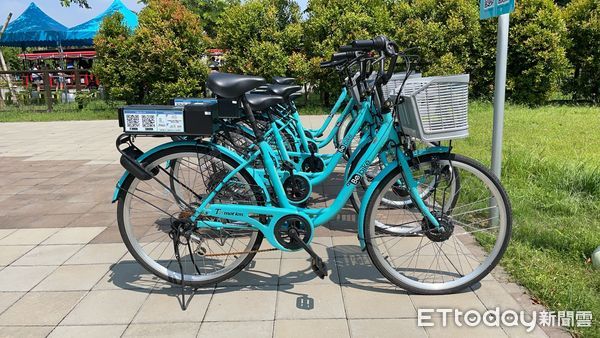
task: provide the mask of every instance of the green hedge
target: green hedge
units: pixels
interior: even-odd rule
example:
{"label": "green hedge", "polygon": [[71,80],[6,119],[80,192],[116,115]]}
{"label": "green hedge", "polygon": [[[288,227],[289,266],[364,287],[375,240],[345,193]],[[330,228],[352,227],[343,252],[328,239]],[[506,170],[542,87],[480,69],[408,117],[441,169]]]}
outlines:
{"label": "green hedge", "polygon": [[[318,63],[327,59],[340,46],[352,40],[384,34],[396,40],[402,48],[419,47],[421,71],[428,76],[466,72],[471,74],[471,92],[473,97],[492,98],[495,67],[496,30],[497,19],[479,20],[479,2],[475,0],[309,0],[307,10],[302,15],[295,0],[217,0],[219,10],[210,15],[211,33],[206,33],[196,7],[186,11],[179,0],[152,0],[140,14],[140,26],[131,34],[114,18],[107,19],[96,41],[98,56],[95,71],[112,95],[130,101],[159,101],[170,94],[190,95],[200,93],[207,69],[199,59],[208,46],[226,48],[224,70],[266,76],[289,75],[298,77],[320,95],[323,103],[329,104],[339,89],[340,81],[335,71],[319,69]],[[563,10],[551,0],[518,0],[516,10],[511,16],[507,82],[507,98],[513,102],[537,105],[564,94],[561,90],[571,91],[576,98],[599,100],[600,91],[600,0],[575,0]]]}
{"label": "green hedge", "polygon": [[592,100],[596,102],[600,101],[600,0],[575,0],[567,6],[564,12],[564,17],[567,24],[569,41],[567,55],[574,67],[574,73],[572,79],[565,87],[575,94],[575,98]]}

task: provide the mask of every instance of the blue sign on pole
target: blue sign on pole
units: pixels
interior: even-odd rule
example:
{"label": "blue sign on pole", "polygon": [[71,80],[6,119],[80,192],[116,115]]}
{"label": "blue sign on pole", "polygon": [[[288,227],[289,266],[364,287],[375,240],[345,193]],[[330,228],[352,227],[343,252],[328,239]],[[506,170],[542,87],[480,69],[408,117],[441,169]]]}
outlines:
{"label": "blue sign on pole", "polygon": [[480,0],[480,19],[486,19],[494,17],[513,12],[515,7],[515,0]]}

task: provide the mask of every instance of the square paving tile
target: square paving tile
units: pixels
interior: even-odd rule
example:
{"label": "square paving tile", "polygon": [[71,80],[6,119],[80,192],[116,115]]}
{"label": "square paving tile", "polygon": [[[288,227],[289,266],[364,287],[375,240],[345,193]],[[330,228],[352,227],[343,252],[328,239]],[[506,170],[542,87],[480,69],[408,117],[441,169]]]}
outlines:
{"label": "square paving tile", "polygon": [[422,308],[430,309],[449,308],[458,309],[462,311],[475,310],[485,311],[485,307],[476,295],[470,291],[459,292],[459,293],[444,295],[409,295],[414,305],[418,309],[424,309]]}
{"label": "square paving tile", "polygon": [[316,337],[339,338],[349,338],[350,336],[346,319],[313,319],[311,320],[276,320],[274,328],[274,333],[273,337],[278,338],[293,338]]}
{"label": "square paving tile", "polygon": [[0,291],[29,291],[53,271],[58,267],[55,266],[8,266],[0,271]]}
{"label": "square paving tile", "polygon": [[18,229],[0,229],[0,239],[2,239],[7,236],[16,231]]}
{"label": "square paving tile", "polygon": [[62,228],[68,226],[77,218],[77,214],[60,214],[58,215],[47,215],[37,216],[32,219],[27,221],[27,224],[22,224],[18,227],[23,228]]}
{"label": "square paving tile", "polygon": [[22,246],[0,246],[0,265],[9,265],[29,251],[35,247],[32,245],[24,245]]}
{"label": "square paving tile", "polygon": [[353,337],[362,337],[395,338],[400,336],[404,337],[425,338],[427,337],[426,331],[421,327],[417,327],[417,319],[352,319],[348,321],[352,338]]}
{"label": "square paving tile", "polygon": [[92,289],[102,277],[106,274],[110,267],[110,264],[98,264],[96,265],[64,265],[59,267],[32,290],[35,291],[69,291],[84,290],[88,291]]}
{"label": "square paving tile", "polygon": [[348,318],[416,318],[417,313],[406,291],[389,284],[383,284],[365,283],[363,284],[350,284],[342,285],[342,291],[347,317]]}
{"label": "square paving tile", "polygon": [[111,243],[107,244],[88,244],[68,260],[64,264],[88,264],[111,263],[116,263],[124,256],[127,250],[123,243]]}
{"label": "square paving tile", "polygon": [[49,338],[99,338],[116,337],[120,337],[125,330],[128,325],[99,325],[95,326],[90,325],[86,326],[59,326],[55,328],[48,337]]}
{"label": "square paving tile", "polygon": [[107,227],[68,227],[60,230],[45,240],[42,244],[86,244],[103,231]]}
{"label": "square paving tile", "polygon": [[135,317],[133,323],[157,323],[180,322],[192,323],[193,322],[201,322],[207,310],[213,291],[212,289],[207,289],[197,290],[190,298],[189,291],[186,294],[186,302],[188,306],[184,312],[181,308],[180,288],[174,285],[168,288],[155,289],[148,297]]}
{"label": "square paving tile", "polygon": [[61,228],[44,228],[42,229],[20,229],[14,232],[0,240],[0,245],[36,245],[40,243],[45,240],[53,234],[57,232]]}
{"label": "square paving tile", "polygon": [[12,264],[15,265],[28,265],[32,266],[49,265],[60,265],[72,256],[84,246],[81,245],[41,245],[33,249]]}
{"label": "square paving tile", "polygon": [[0,314],[13,304],[25,294],[26,293],[20,292],[0,292]]}
{"label": "square paving tile", "polygon": [[100,290],[98,291],[91,291],[67,316],[61,324],[66,325],[110,324],[129,324],[147,297],[147,292],[136,290]]}
{"label": "square paving tile", "polygon": [[126,263],[121,262],[116,264],[111,265],[109,270],[93,288],[95,290],[107,290],[130,289],[138,289],[150,291],[156,284],[159,279],[136,262]]}
{"label": "square paving tile", "polygon": [[183,338],[190,337],[190,338],[195,337],[200,327],[200,323],[162,323],[160,324],[132,324],[127,328],[122,337],[179,337]]}
{"label": "square paving tile", "polygon": [[239,321],[237,322],[205,322],[201,324],[200,329],[198,333],[198,337],[203,338],[203,337],[218,338],[235,338],[249,336],[256,338],[272,338],[273,330],[274,321]]}
{"label": "square paving tile", "polygon": [[52,330],[54,326],[29,326],[25,327],[21,326],[5,327],[0,326],[0,337],[5,338],[45,338]]}
{"label": "square paving tile", "polygon": [[279,284],[334,284],[339,283],[339,279],[336,265],[334,260],[332,259],[325,261],[327,267],[328,275],[323,279],[319,278],[313,271],[310,265],[311,264],[310,259],[282,259],[280,273]]}
{"label": "square paving tile", "polygon": [[498,338],[508,337],[501,327],[487,327],[483,325],[479,325],[474,327],[469,327],[462,322],[461,326],[457,326],[453,317],[449,316],[444,327],[442,317],[437,315],[432,317],[431,321],[427,321],[427,323],[433,323],[433,326],[424,327],[429,337],[475,337]]}
{"label": "square paving tile", "polygon": [[493,309],[498,306],[502,309],[510,309],[519,311],[522,310],[522,306],[504,289],[500,283],[494,280],[484,280],[479,282],[476,286],[472,287],[476,295],[480,300],[485,305],[487,309]]}
{"label": "square paving tile", "polygon": [[265,287],[248,288],[232,287],[218,288],[215,292],[208,308],[205,318],[206,321],[236,321],[259,320],[273,320],[275,315],[275,305],[277,294],[276,287],[271,286]]}
{"label": "square paving tile", "polygon": [[86,293],[82,292],[29,292],[3,313],[0,316],[0,325],[57,325]]}
{"label": "square paving tile", "polygon": [[276,314],[276,319],[307,319],[330,318],[346,318],[340,285],[300,285],[289,286],[281,285],[278,292]]}
{"label": "square paving tile", "polygon": [[280,271],[280,264],[281,260],[277,259],[255,259],[248,264],[244,269],[232,277],[218,284],[221,286],[248,286],[271,285],[277,285]]}
{"label": "square paving tile", "polygon": [[372,264],[368,254],[347,254],[349,255],[336,256],[337,267],[341,284],[354,283],[388,283],[387,279],[380,274],[376,267]]}

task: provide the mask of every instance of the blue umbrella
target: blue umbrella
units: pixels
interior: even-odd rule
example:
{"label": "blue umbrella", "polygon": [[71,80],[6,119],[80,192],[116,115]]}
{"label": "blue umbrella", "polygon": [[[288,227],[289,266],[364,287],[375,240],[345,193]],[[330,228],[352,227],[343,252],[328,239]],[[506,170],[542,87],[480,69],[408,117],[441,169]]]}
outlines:
{"label": "blue umbrella", "polygon": [[15,20],[8,25],[0,41],[0,46],[22,47],[20,48],[31,47],[56,47],[63,38],[67,30],[65,26],[51,18],[32,2],[27,9]]}
{"label": "blue umbrella", "polygon": [[136,28],[138,24],[138,19],[137,14],[129,9],[119,0],[115,0],[105,11],[92,19],[86,22],[71,28],[68,30],[62,43],[63,46],[89,46],[93,45],[93,39],[99,31],[102,21],[107,17],[119,11],[123,16],[123,23],[132,30]]}

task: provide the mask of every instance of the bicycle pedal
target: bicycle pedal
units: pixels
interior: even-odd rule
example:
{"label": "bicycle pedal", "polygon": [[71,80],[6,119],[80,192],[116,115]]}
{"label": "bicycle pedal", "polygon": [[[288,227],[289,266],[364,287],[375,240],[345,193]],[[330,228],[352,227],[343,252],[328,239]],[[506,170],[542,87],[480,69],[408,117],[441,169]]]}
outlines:
{"label": "bicycle pedal", "polygon": [[322,259],[318,258],[313,258],[311,261],[311,267],[314,273],[321,279],[323,279],[328,275],[327,268],[326,264],[324,263]]}

